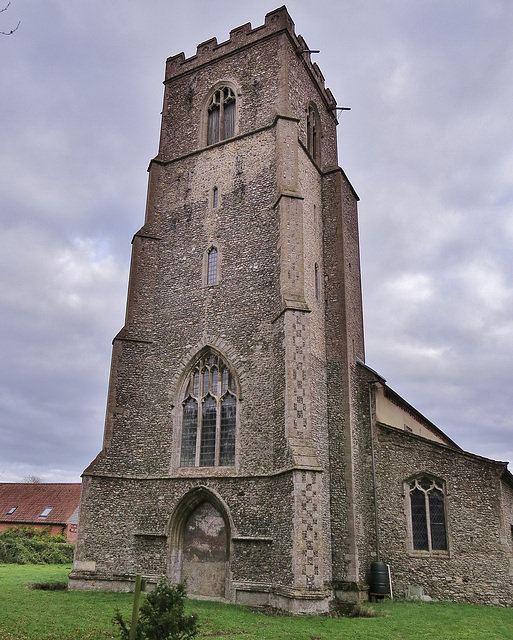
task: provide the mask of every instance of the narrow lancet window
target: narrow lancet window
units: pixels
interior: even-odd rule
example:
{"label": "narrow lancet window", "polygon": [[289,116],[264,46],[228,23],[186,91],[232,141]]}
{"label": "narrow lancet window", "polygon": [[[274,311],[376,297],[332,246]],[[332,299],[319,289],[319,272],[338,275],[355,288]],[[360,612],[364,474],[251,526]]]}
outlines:
{"label": "narrow lancet window", "polygon": [[207,272],[207,285],[212,285],[217,284],[218,255],[218,251],[214,246],[208,251]]}
{"label": "narrow lancet window", "polygon": [[308,151],[315,162],[319,164],[320,156],[320,137],[319,132],[320,128],[318,115],[314,107],[310,106],[308,110],[307,119],[307,147]]}

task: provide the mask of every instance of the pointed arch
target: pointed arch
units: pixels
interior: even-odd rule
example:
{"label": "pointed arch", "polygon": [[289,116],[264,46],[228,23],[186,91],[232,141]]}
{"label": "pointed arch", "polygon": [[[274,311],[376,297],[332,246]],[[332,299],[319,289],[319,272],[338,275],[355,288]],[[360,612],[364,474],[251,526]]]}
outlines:
{"label": "pointed arch", "polygon": [[207,251],[207,264],[206,285],[214,285],[218,283],[218,252],[217,247],[213,246]]}
{"label": "pointed arch", "polygon": [[180,544],[180,538],[183,533],[183,524],[195,508],[205,501],[209,502],[221,513],[230,532],[235,531],[233,520],[228,505],[217,492],[201,484],[187,492],[179,501],[176,505],[172,513],[168,523],[167,532],[168,539],[171,546],[176,546]]}
{"label": "pointed arch", "polygon": [[225,338],[213,335],[206,335],[194,345],[188,345],[189,349],[182,357],[173,377],[170,382],[170,388],[169,399],[173,407],[179,402],[184,390],[184,386],[192,365],[202,354],[209,350],[213,351],[225,359],[234,374],[234,379],[236,383],[238,399],[242,401],[243,389],[247,376],[244,370],[240,370],[235,367],[234,363],[242,361],[242,357],[238,350]]}
{"label": "pointed arch", "polygon": [[237,88],[233,82],[228,80],[224,80],[216,83],[208,93],[204,109],[204,143],[208,146],[231,138],[237,135],[237,129],[238,121],[237,117],[238,103],[238,97],[239,93]]}
{"label": "pointed arch", "polygon": [[404,482],[404,491],[406,499],[406,506],[409,547],[411,553],[430,554],[449,553],[448,521],[447,512],[447,494],[445,482],[429,473],[423,472],[412,476]]}
{"label": "pointed arch", "polygon": [[231,364],[219,351],[206,345],[189,364],[183,377],[177,407],[177,421],[180,427],[176,431],[176,441],[179,446],[178,467],[182,469],[189,469],[209,467],[234,467],[236,463],[236,449],[239,414],[239,394],[240,385],[236,374]]}
{"label": "pointed arch", "polygon": [[222,251],[218,242],[211,242],[203,255],[203,271],[202,282],[203,286],[210,286],[219,284],[221,280]]}
{"label": "pointed arch", "polygon": [[[215,492],[203,486],[199,486],[185,494],[174,509],[168,525],[168,542],[169,546],[168,575],[172,582],[178,583],[187,576],[190,595],[195,595],[215,597],[226,597],[229,591],[231,543],[234,532],[233,522],[227,505]],[[196,552],[195,544],[201,552]],[[200,539],[198,545],[198,534]]]}
{"label": "pointed arch", "polygon": [[317,106],[312,101],[307,108],[307,149],[314,162],[319,165],[321,164],[321,137],[322,139],[321,123]]}

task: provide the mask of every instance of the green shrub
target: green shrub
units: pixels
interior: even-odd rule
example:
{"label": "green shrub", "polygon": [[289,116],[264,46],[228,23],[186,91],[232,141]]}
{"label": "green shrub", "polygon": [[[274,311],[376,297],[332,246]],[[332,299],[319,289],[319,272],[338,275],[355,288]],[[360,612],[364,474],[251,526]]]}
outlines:
{"label": "green shrub", "polygon": [[48,528],[41,530],[37,530],[26,527],[10,528],[0,533],[0,563],[11,564],[68,564],[72,562],[73,558],[74,545],[67,543],[63,535],[51,535]]}
{"label": "green shrub", "polygon": [[52,581],[50,582],[37,582],[28,584],[28,588],[38,590],[52,591],[56,591],[67,590],[68,586],[68,583],[64,581]]}
{"label": "green shrub", "polygon": [[[162,577],[154,591],[147,595],[140,608],[139,621],[137,627],[136,640],[191,640],[196,637],[199,631],[197,614],[186,615],[184,610],[187,593],[185,583],[171,585],[166,577]],[[119,610],[117,610],[114,621],[119,627],[121,640],[129,640],[130,627],[125,621]]]}

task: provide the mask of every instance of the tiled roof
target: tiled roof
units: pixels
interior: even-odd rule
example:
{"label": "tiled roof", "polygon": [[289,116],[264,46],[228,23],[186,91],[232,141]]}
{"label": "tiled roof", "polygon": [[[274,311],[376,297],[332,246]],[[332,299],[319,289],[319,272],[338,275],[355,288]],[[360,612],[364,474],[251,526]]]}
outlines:
{"label": "tiled roof", "polygon": [[[60,524],[65,525],[73,515],[79,505],[81,485],[80,483],[0,483],[0,523],[6,523],[11,522],[19,524]],[[52,507],[46,517],[40,517],[42,513]],[[9,515],[7,513],[15,507],[17,508]]]}
{"label": "tiled roof", "polygon": [[79,511],[79,507],[77,507],[73,514],[70,517],[67,522],[69,524],[78,524]]}

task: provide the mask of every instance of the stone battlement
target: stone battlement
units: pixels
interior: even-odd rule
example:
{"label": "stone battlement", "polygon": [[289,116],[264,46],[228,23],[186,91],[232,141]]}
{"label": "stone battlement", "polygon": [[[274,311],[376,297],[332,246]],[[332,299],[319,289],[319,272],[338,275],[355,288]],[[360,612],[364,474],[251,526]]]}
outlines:
{"label": "stone battlement", "polygon": [[330,90],[325,87],[325,79],[318,65],[311,62],[307,43],[301,35],[296,35],[294,29],[294,23],[284,5],[266,15],[264,24],[252,30],[251,23],[244,24],[231,30],[229,39],[219,44],[214,37],[198,45],[195,55],[186,58],[183,52],[168,58],[166,64],[165,82],[169,82],[173,78],[189,72],[224,56],[229,55],[242,48],[282,32],[287,32],[295,47],[298,55],[302,57],[305,64],[316,81],[328,104],[337,104]]}

